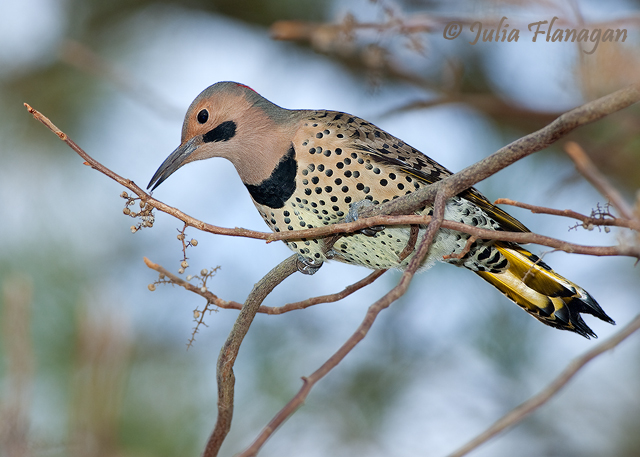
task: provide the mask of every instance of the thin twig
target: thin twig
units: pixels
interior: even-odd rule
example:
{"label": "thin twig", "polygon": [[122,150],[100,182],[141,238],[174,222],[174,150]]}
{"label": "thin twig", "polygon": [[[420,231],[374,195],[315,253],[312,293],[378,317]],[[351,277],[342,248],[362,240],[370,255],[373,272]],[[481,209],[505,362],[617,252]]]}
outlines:
{"label": "thin twig", "polygon": [[172,283],[180,286],[191,292],[195,293],[202,296],[209,302],[223,309],[241,309],[243,304],[233,301],[228,301],[221,299],[210,291],[202,292],[201,288],[191,283],[172,273],[160,265],[155,263],[144,257],[143,259],[146,266],[169,278]]}
{"label": "thin twig", "polygon": [[527,416],[546,403],[577,374],[579,370],[596,357],[607,351],[611,350],[640,328],[640,314],[636,318],[608,339],[599,344],[584,354],[573,360],[561,374],[539,393],[512,410],[479,435],[452,453],[447,457],[462,457],[505,430],[520,422]]}
{"label": "thin twig", "polygon": [[238,228],[232,229],[214,226],[198,220],[184,213],[176,208],[170,206],[154,198],[137,185],[131,180],[122,177],[103,165],[88,154],[45,116],[24,102],[25,107],[34,117],[34,118],[42,123],[53,132],[73,150],[85,160],[85,164],[105,175],[127,188],[139,196],[141,200],[161,211],[171,215],[182,221],[187,225],[206,232],[234,236],[243,236],[260,239],[268,240],[270,234],[256,231]]}
{"label": "thin twig", "polygon": [[499,198],[494,203],[495,205],[504,204],[530,210],[533,214],[546,214],[572,218],[580,221],[586,226],[590,225],[607,226],[614,226],[628,228],[640,231],[640,221],[632,220],[621,217],[613,217],[609,218],[588,216],[578,212],[569,209],[561,210],[539,206],[521,202],[506,198]]}
{"label": "thin twig", "polygon": [[295,310],[304,309],[318,304],[336,302],[350,295],[368,285],[372,283],[388,270],[376,270],[367,276],[359,281],[346,287],[341,291],[336,293],[310,298],[305,300],[276,307],[271,307],[261,306],[259,312],[265,312],[272,315],[281,314]]}
{"label": "thin twig", "polygon": [[419,233],[419,227],[416,225],[411,225],[410,233],[409,238],[405,247],[398,257],[400,262],[404,261],[414,250],[416,245]]}
{"label": "thin twig", "polygon": [[573,160],[577,170],[605,197],[606,197],[625,219],[640,221],[635,218],[632,208],[626,202],[622,196],[609,182],[604,176],[596,167],[579,144],[570,140],[564,145],[564,149],[567,154]]}
{"label": "thin twig", "polygon": [[[379,277],[388,270],[376,270],[364,278],[351,285],[346,286],[342,291],[330,294],[314,297],[301,301],[291,303],[276,307],[260,305],[258,313],[273,315],[279,315],[291,311],[304,309],[318,304],[336,302],[352,294],[375,281]],[[191,292],[198,294],[217,307],[225,309],[232,309],[239,310],[244,306],[239,302],[223,300],[208,290],[202,293],[201,287],[194,285],[169,271],[160,265],[150,261],[148,258],[144,257],[144,261],[147,267],[154,270],[168,278],[170,282],[180,286]]]}
{"label": "thin twig", "polygon": [[456,254],[454,253],[447,255],[443,256],[444,261],[445,260],[452,259],[461,259],[470,252],[471,246],[477,241],[478,237],[476,236],[471,236],[467,241],[464,248],[461,252]]}

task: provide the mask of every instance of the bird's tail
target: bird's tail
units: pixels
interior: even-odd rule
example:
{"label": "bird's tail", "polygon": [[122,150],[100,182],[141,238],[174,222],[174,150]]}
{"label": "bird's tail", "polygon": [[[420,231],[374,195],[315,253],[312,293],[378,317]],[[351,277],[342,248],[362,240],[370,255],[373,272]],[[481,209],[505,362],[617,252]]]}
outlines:
{"label": "bird's tail", "polygon": [[500,290],[505,295],[542,323],[557,328],[572,331],[586,337],[598,338],[582,319],[581,313],[591,314],[608,323],[615,324],[613,320],[607,315],[593,298],[583,289],[555,272],[535,255],[518,246],[497,241],[494,245],[509,262],[509,267],[501,273],[493,273],[485,271],[477,271],[476,273]]}

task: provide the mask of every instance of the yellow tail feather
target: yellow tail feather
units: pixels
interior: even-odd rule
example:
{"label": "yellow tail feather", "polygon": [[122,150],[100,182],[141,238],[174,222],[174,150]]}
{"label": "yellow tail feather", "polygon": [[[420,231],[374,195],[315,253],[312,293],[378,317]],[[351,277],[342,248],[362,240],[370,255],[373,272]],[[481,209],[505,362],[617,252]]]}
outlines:
{"label": "yellow tail feather", "polygon": [[553,327],[575,332],[587,338],[596,336],[583,320],[580,313],[585,313],[593,315],[611,324],[616,324],[602,309],[598,304],[585,290],[556,273],[536,256],[519,246],[500,242],[496,242],[495,246],[509,262],[509,266],[503,273],[494,273],[478,271],[477,274],[497,288],[505,295],[541,322]]}

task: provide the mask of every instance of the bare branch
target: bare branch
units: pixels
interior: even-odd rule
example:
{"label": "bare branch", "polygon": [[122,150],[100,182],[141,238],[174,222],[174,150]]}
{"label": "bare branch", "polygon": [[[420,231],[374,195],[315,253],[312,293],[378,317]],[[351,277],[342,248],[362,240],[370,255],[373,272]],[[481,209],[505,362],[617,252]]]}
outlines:
{"label": "bare branch", "polygon": [[25,103],[25,106],[35,119],[41,122],[54,133],[72,149],[85,160],[85,164],[105,175],[127,188],[139,196],[142,201],[165,213],[169,214],[182,221],[186,224],[202,231],[224,235],[249,237],[259,239],[268,240],[271,234],[239,228],[232,229],[214,226],[198,220],[184,213],[176,208],[170,206],[154,198],[138,186],[131,180],[122,177],[100,163],[89,155],[46,117],[32,107]]}
{"label": "bare branch", "polygon": [[[341,291],[336,293],[319,296],[281,306],[275,307],[261,305],[258,310],[258,313],[273,315],[277,315],[296,310],[304,309],[318,304],[336,302],[352,294],[375,281],[379,277],[388,270],[376,270],[364,278],[357,282],[346,287]],[[234,301],[223,300],[208,290],[203,292],[199,286],[194,285],[187,281],[172,273],[160,265],[152,262],[148,258],[144,257],[144,261],[147,267],[154,270],[168,278],[171,283],[183,287],[187,290],[203,297],[210,303],[220,308],[240,310],[244,305]]]}
{"label": "bare branch", "polygon": [[614,348],[632,334],[640,328],[640,314],[635,319],[611,337],[572,361],[563,372],[542,391],[512,410],[479,435],[452,453],[447,457],[462,457],[505,430],[520,422],[527,416],[546,403],[577,374],[579,370],[596,357]]}
{"label": "bare branch", "polygon": [[202,296],[209,302],[221,308],[228,309],[242,309],[242,304],[232,301],[228,301],[221,299],[210,291],[202,292],[200,287],[192,284],[169,271],[160,265],[155,263],[144,257],[143,259],[146,266],[169,278],[172,283],[181,286],[187,290]]}
{"label": "bare branch", "polygon": [[[480,228],[449,220],[445,220],[440,224],[444,228],[448,228],[475,236],[479,238],[514,242],[524,244],[533,243],[558,249],[566,252],[573,253],[600,256],[628,256],[640,259],[640,246],[630,245],[608,246],[588,246],[571,243],[550,237],[530,232],[519,232],[497,231]],[[329,227],[342,228],[341,232],[352,232],[367,227],[379,225],[391,226],[396,225],[427,225],[433,222],[433,217],[426,215],[400,215],[396,216],[377,216],[360,219],[354,222],[335,224],[319,228],[317,232],[311,232],[317,229],[302,230],[296,231],[302,233],[295,238],[309,238],[304,233],[313,233],[318,238],[318,233]],[[292,236],[290,231],[288,234],[282,234],[282,239],[288,239]],[[280,238],[282,233],[275,234]]]}
{"label": "bare branch", "polygon": [[355,283],[348,286],[340,292],[311,298],[301,301],[284,305],[279,307],[271,307],[261,306],[258,312],[264,312],[268,314],[282,314],[290,311],[308,308],[308,307],[323,303],[329,303],[338,301],[350,295],[368,285],[372,283],[388,270],[375,270],[363,279]]}
{"label": "bare branch", "polygon": [[419,233],[419,229],[418,225],[411,225],[409,238],[405,247],[398,257],[400,262],[404,260],[412,253],[415,248]]}
{"label": "bare branch", "polygon": [[470,250],[472,245],[477,241],[478,237],[474,235],[473,235],[471,236],[470,236],[466,243],[464,248],[461,252],[456,254],[454,253],[443,256],[444,261],[445,260],[450,259],[462,259],[468,254]]}

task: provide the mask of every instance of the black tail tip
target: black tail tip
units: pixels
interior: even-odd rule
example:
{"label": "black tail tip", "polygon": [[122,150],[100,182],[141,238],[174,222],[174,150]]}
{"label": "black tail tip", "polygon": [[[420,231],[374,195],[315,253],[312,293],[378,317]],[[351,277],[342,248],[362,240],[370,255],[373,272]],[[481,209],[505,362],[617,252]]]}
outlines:
{"label": "black tail tip", "polygon": [[597,338],[597,336],[585,322],[582,318],[581,313],[593,315],[601,320],[610,324],[615,325],[615,321],[605,313],[603,309],[599,305],[588,293],[584,292],[584,296],[580,297],[572,297],[566,304],[569,311],[569,321],[564,329],[572,331],[581,335],[588,339],[593,338]]}

